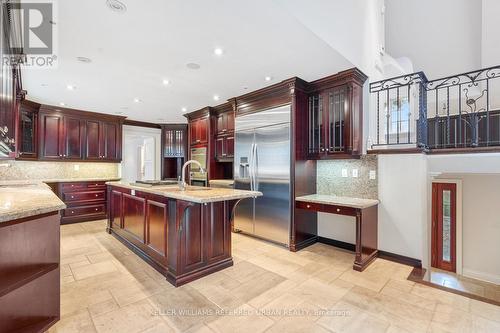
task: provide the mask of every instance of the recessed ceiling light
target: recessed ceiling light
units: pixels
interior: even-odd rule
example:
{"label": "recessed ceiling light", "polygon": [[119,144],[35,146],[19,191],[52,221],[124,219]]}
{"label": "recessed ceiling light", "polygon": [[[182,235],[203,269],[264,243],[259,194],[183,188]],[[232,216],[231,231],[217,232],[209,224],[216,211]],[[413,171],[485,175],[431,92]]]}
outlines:
{"label": "recessed ceiling light", "polygon": [[136,103],[140,103],[141,101],[142,100],[138,98],[134,98],[133,102],[134,101]]}
{"label": "recessed ceiling light", "polygon": [[170,83],[171,82],[167,79],[165,79],[162,81],[164,85],[169,85]]}
{"label": "recessed ceiling light", "polygon": [[183,112],[187,112],[187,108],[186,107],[182,107],[181,111]]}
{"label": "recessed ceiling light", "polygon": [[115,114],[120,115],[124,114],[122,113],[124,112],[115,112]]}
{"label": "recessed ceiling light", "polygon": [[200,68],[200,65],[196,63],[190,63],[186,64],[186,67],[190,69],[196,70]]}
{"label": "recessed ceiling light", "polygon": [[76,87],[72,85],[67,85],[67,89],[72,91],[76,89]]}
{"label": "recessed ceiling light", "polygon": [[221,98],[217,95],[214,95],[213,98],[216,102],[217,101]]}
{"label": "recessed ceiling light", "polygon": [[89,58],[80,56],[76,58],[79,62],[86,63],[90,63],[93,61]]}
{"label": "recessed ceiling light", "polygon": [[272,77],[270,76],[266,76],[265,79],[265,81],[271,81],[272,79]]}
{"label": "recessed ceiling light", "polygon": [[106,3],[107,7],[113,11],[115,12],[122,13],[126,12],[127,8],[125,4],[120,1],[116,0],[107,0]]}
{"label": "recessed ceiling light", "polygon": [[221,48],[215,48],[214,50],[214,54],[219,56],[223,54],[223,49]]}
{"label": "recessed ceiling light", "polygon": [[60,106],[64,106],[67,105],[63,102],[60,102],[59,104]]}

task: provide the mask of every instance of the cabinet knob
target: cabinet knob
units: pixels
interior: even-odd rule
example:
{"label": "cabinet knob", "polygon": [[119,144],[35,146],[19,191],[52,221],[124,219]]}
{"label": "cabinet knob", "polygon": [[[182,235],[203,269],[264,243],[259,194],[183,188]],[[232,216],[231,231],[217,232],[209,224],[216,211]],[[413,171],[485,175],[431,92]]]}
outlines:
{"label": "cabinet knob", "polygon": [[306,206],[307,208],[311,208],[311,207],[308,203]]}
{"label": "cabinet knob", "polygon": [[100,195],[96,194],[95,197],[98,197]]}
{"label": "cabinet knob", "polygon": [[71,214],[74,214],[74,211],[71,211]]}
{"label": "cabinet knob", "polygon": [[337,208],[336,211],[339,212],[340,212],[340,208]]}
{"label": "cabinet knob", "polygon": [[73,183],[71,186],[72,187],[74,187]]}
{"label": "cabinet knob", "polygon": [[75,196],[71,196],[72,200],[74,197]]}
{"label": "cabinet knob", "polygon": [[98,208],[95,208],[95,211],[98,211]]}

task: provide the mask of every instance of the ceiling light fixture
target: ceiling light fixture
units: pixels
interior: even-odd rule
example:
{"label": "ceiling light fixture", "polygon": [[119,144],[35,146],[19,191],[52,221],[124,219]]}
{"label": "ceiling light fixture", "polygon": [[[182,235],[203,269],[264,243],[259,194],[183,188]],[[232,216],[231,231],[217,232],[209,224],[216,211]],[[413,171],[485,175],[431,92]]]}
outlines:
{"label": "ceiling light fixture", "polygon": [[59,104],[60,106],[64,106],[67,105],[63,102],[60,102]]}
{"label": "ceiling light fixture", "polygon": [[218,56],[220,56],[224,53],[222,48],[215,48],[214,50],[214,54]]}
{"label": "ceiling light fixture", "polygon": [[272,79],[272,77],[270,76],[266,76],[265,79],[265,81],[271,81]]}
{"label": "ceiling light fixture", "polygon": [[187,108],[186,107],[182,107],[181,111],[183,112],[187,112]]}
{"label": "ceiling light fixture", "polygon": [[136,103],[138,103],[142,102],[142,100],[138,98],[134,98],[134,100],[132,100]]}
{"label": "ceiling light fixture", "polygon": [[221,98],[217,95],[214,95],[213,98],[216,102],[217,101]]}
{"label": "ceiling light fixture", "polygon": [[77,88],[75,86],[71,85],[67,85],[67,89],[71,91],[75,90]]}
{"label": "ceiling light fixture", "polygon": [[164,85],[169,85],[170,83],[171,82],[167,79],[165,79],[162,81]]}
{"label": "ceiling light fixture", "polygon": [[200,65],[196,63],[190,63],[186,64],[186,67],[190,69],[196,70],[200,68]]}
{"label": "ceiling light fixture", "polygon": [[80,56],[76,58],[79,62],[86,63],[90,63],[93,61],[90,58],[86,57],[84,57]]}
{"label": "ceiling light fixture", "polygon": [[115,12],[122,13],[126,12],[127,8],[125,4],[123,2],[116,0],[107,0],[106,3],[107,7],[113,11]]}

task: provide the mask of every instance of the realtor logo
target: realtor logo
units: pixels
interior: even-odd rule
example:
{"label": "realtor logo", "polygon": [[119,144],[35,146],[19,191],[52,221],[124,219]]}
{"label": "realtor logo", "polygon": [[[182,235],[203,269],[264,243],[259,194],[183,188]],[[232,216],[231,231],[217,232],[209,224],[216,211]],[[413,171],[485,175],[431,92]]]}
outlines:
{"label": "realtor logo", "polygon": [[14,2],[10,0],[2,0],[3,10],[5,19],[7,12],[9,19],[5,20],[2,26],[9,38],[8,42],[9,46],[7,49],[10,54],[10,58],[13,62],[16,55],[25,55],[22,66],[36,68],[55,68],[57,58],[56,51],[56,43],[57,22],[55,16],[55,3],[49,0],[41,1],[34,0],[27,2]]}

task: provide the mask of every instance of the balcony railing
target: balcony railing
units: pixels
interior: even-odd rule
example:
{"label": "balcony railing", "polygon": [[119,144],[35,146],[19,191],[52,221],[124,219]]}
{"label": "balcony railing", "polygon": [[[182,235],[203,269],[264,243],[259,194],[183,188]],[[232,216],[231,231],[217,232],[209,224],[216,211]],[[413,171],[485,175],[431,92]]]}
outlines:
{"label": "balcony railing", "polygon": [[415,146],[423,149],[468,148],[495,146],[500,146],[500,79],[500,66],[497,66],[429,81],[423,72],[414,73],[371,83],[370,90],[373,108],[376,118],[376,134],[371,136],[372,149],[378,149],[384,146],[388,147]]}

